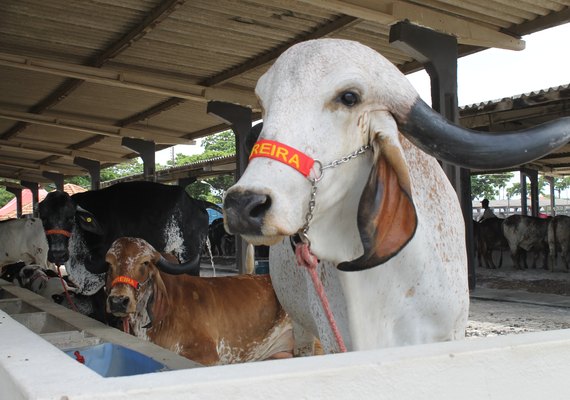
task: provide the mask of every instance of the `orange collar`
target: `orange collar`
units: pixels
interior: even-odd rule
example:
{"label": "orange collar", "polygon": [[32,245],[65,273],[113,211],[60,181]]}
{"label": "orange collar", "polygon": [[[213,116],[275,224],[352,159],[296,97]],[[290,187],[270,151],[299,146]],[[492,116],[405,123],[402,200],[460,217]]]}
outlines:
{"label": "orange collar", "polygon": [[112,287],[113,287],[118,284],[127,284],[138,290],[140,286],[139,282],[132,278],[125,276],[118,276],[112,281],[111,286]]}
{"label": "orange collar", "polygon": [[69,238],[70,236],[71,238],[71,232],[61,229],[49,229],[51,230],[46,230],[45,233],[47,235],[52,235],[56,234],[63,235]]}
{"label": "orange collar", "polygon": [[311,158],[303,153],[287,145],[275,141],[263,139],[265,140],[260,140],[255,143],[249,158],[250,160],[254,158],[261,157],[269,158],[285,164],[295,169],[306,177],[308,176],[313,166],[315,161]]}

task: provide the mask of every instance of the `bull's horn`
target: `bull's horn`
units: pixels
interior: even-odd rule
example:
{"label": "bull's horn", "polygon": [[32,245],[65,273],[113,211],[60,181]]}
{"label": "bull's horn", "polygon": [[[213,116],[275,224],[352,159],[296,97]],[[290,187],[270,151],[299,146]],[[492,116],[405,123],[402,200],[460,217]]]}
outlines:
{"label": "bull's horn", "polygon": [[169,274],[176,275],[187,274],[195,276],[199,276],[200,266],[200,255],[198,254],[194,259],[189,261],[185,263],[179,264],[170,262],[161,256],[157,262],[156,261],[156,266],[162,271]]}
{"label": "bull's horn", "polygon": [[402,133],[413,143],[427,153],[441,160],[464,167],[472,169],[497,169],[513,167],[535,160],[565,145],[570,139],[570,117],[561,118],[529,129],[506,132],[488,132],[476,131],[460,127],[448,121],[428,106],[425,102],[418,98],[408,113],[399,122],[399,127]]}

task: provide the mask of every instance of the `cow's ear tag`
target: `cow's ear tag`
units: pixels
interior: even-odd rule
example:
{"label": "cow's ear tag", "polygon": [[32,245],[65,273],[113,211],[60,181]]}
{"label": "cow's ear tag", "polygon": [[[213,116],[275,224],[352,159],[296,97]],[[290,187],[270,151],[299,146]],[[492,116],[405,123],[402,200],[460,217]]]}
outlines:
{"label": "cow's ear tag", "polygon": [[93,214],[83,208],[77,207],[76,211],[77,221],[78,225],[82,230],[93,233],[99,235],[103,235],[103,230],[102,228]]}

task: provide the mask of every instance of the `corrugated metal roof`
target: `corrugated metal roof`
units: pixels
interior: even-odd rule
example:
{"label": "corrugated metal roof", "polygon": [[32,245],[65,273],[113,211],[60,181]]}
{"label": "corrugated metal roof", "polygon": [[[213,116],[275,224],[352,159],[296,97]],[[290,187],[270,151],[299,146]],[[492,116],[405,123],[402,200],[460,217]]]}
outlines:
{"label": "corrugated metal roof", "polygon": [[[466,106],[460,108],[460,124],[468,128],[479,130],[498,132],[512,130],[518,130],[532,127],[560,117],[570,117],[570,84],[566,84],[525,93],[506,98],[488,101]],[[525,166],[534,169],[538,170],[547,175],[570,175],[570,145],[568,144],[561,148]]]}
{"label": "corrugated metal roof", "polygon": [[[255,107],[254,87],[257,80],[279,54],[293,44],[310,38],[333,37],[357,40],[379,51],[406,73],[421,67],[413,58],[390,45],[388,38],[391,25],[405,19],[458,37],[460,54],[468,54],[489,46],[512,48],[521,47],[520,36],[569,21],[570,12],[568,0],[486,0],[470,1],[448,0],[397,1],[379,0],[372,2],[364,0],[327,1],[313,0],[129,0],[123,1],[3,0],[0,14],[0,177],[46,182],[43,171],[59,172],[69,175],[86,173],[72,161],[77,156],[98,160],[106,166],[135,155],[121,145],[121,136],[154,137],[160,148],[172,142],[194,139],[225,127],[223,122],[205,113],[207,100],[231,101]],[[118,131],[119,126],[130,130]]]}

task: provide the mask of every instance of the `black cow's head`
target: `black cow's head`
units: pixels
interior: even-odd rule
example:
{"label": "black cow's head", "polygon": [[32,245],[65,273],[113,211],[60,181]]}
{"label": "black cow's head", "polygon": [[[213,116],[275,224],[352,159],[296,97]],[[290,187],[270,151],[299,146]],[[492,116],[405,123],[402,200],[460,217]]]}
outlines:
{"label": "black cow's head", "polygon": [[78,227],[88,232],[102,235],[102,229],[94,215],[78,206],[68,194],[62,191],[55,191],[49,193],[46,197],[39,205],[39,212],[46,235],[49,247],[48,256],[48,260],[58,265],[64,264],[69,258],[69,241],[77,226]]}

